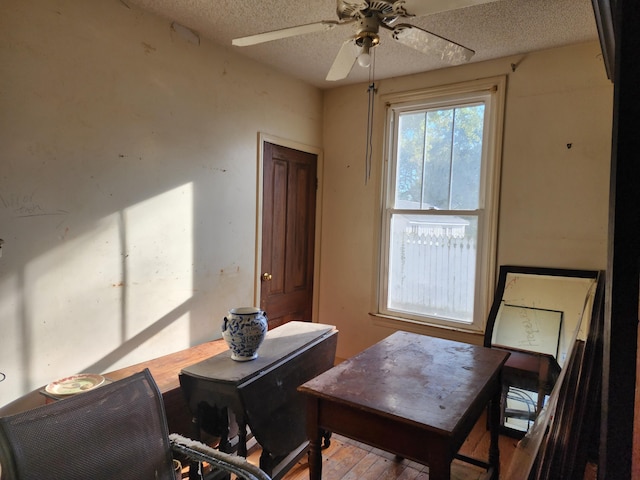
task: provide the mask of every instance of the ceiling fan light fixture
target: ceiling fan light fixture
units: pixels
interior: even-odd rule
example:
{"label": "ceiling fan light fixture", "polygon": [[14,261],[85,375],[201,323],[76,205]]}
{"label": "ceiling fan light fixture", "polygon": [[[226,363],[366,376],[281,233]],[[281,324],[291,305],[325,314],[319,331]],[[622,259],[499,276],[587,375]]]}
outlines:
{"label": "ceiling fan light fixture", "polygon": [[365,37],[363,40],[361,50],[357,58],[358,63],[361,67],[366,68],[370,66],[371,62],[371,58],[370,49],[372,45],[371,37]]}
{"label": "ceiling fan light fixture", "polygon": [[366,68],[370,66],[371,62],[371,55],[370,50],[374,47],[379,44],[379,37],[376,33],[364,31],[361,31],[357,37],[355,41],[356,45],[361,48],[360,52],[357,57],[358,64],[362,67]]}
{"label": "ceiling fan light fixture", "polygon": [[366,52],[364,51],[358,56],[357,60],[359,65],[364,68],[368,68],[370,66],[371,62],[371,56],[368,52],[368,49]]}

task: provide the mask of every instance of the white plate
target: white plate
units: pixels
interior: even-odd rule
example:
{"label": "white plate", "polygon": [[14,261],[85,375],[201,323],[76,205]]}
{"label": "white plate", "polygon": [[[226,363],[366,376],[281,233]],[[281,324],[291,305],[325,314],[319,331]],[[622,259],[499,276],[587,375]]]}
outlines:
{"label": "white plate", "polygon": [[86,391],[96,387],[104,383],[105,379],[102,375],[94,374],[78,374],[55,381],[47,385],[45,389],[48,393],[56,395],[72,395]]}

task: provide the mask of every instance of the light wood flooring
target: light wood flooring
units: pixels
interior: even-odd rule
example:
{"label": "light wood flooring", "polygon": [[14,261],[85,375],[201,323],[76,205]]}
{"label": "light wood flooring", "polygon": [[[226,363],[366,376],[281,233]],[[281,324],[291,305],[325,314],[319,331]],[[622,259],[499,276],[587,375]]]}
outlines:
{"label": "light wood flooring", "polygon": [[[331,437],[331,445],[322,452],[323,464],[323,480],[425,480],[429,478],[428,467],[412,461],[404,460],[398,461],[394,455],[336,434]],[[484,415],[476,425],[460,450],[462,454],[483,460],[488,459],[489,436]],[[452,480],[480,480],[486,477],[484,469],[455,460],[452,466]],[[517,443],[516,439],[500,435],[500,454],[501,472],[506,472]],[[308,480],[309,476],[306,455],[283,478],[283,480]],[[249,460],[257,465],[260,453],[257,448],[249,452]]]}

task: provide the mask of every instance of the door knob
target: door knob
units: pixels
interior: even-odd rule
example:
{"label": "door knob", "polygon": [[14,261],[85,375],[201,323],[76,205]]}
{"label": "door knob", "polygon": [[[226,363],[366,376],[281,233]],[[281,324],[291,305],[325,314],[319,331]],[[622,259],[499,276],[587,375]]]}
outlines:
{"label": "door knob", "polygon": [[264,272],[266,273],[263,273],[261,278],[262,278],[263,281],[268,281],[272,280],[272,275],[270,273]]}

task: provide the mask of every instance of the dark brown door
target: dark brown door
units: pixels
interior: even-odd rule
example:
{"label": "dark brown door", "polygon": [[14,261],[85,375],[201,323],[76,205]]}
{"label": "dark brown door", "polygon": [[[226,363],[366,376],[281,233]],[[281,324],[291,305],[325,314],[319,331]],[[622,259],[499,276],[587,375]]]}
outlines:
{"label": "dark brown door", "polygon": [[263,161],[262,261],[260,307],[266,312],[269,319],[269,329],[293,320],[311,321],[312,317],[316,192],[316,177],[317,159],[316,155],[264,142]]}

